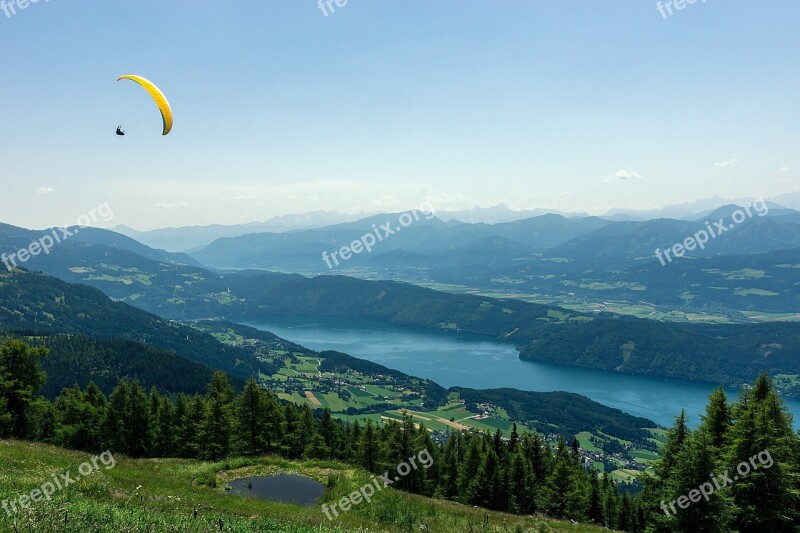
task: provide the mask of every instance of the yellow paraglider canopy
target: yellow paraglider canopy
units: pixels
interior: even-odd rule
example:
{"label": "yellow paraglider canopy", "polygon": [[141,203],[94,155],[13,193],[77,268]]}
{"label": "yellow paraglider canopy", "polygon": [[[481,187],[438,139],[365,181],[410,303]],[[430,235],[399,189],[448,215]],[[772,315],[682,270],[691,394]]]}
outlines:
{"label": "yellow paraglider canopy", "polygon": [[166,135],[172,130],[173,121],[172,110],[165,96],[157,86],[147,79],[137,75],[123,75],[116,80],[118,81],[126,79],[136,82],[141,85],[149,94],[153,99],[161,112],[163,123],[163,131],[162,135]]}

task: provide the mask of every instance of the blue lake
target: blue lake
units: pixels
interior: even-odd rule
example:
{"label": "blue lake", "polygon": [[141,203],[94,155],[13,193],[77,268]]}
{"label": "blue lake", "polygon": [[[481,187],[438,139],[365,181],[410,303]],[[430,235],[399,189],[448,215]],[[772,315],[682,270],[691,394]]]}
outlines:
{"label": "blue lake", "polygon": [[[714,384],[630,375],[520,360],[514,345],[469,334],[441,332],[395,326],[372,320],[298,316],[294,317],[271,317],[247,320],[245,324],[274,334],[314,350],[336,350],[413,375],[430,379],[446,387],[457,386],[476,388],[492,388],[509,387],[531,391],[566,391],[584,395],[598,402],[654,421],[668,427],[681,409],[685,409],[692,425],[698,423]],[[800,399],[784,399],[795,417],[795,426],[800,428]],[[738,390],[728,389],[729,400],[736,398]]]}

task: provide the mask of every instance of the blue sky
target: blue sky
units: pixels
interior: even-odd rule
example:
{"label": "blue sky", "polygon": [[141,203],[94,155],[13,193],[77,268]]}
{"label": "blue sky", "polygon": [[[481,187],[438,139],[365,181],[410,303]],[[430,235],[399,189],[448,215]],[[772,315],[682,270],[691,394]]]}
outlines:
{"label": "blue sky", "polygon": [[[517,208],[544,208],[601,213],[614,207],[649,208],[707,197],[771,196],[800,189],[800,31],[800,2],[790,1],[699,0],[664,20],[650,0],[461,1],[407,0],[391,2],[351,0],[325,17],[315,0],[248,0],[239,2],[42,0],[8,17],[0,10],[0,191],[0,221],[30,227],[69,223],[98,204],[109,202],[116,216],[112,223],[140,228],[263,220],[275,215],[324,209],[352,212],[408,209],[428,199],[438,210],[505,203]],[[140,74],[156,82],[168,96],[175,113],[174,131],[164,139],[157,111],[135,84],[114,82],[120,74]],[[119,139],[113,131],[120,122],[129,134]]]}

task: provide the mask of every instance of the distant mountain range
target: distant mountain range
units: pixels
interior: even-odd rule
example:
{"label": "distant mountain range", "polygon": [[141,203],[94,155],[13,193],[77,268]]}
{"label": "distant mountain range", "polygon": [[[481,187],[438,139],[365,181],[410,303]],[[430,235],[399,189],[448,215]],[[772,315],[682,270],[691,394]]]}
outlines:
{"label": "distant mountain range", "polygon": [[[800,212],[770,204],[769,213],[754,210],[738,224],[729,224],[739,205],[725,205],[692,220],[658,219],[643,221],[616,221],[598,217],[568,217],[550,214],[497,224],[471,223],[422,216],[402,229],[398,223],[401,214],[382,214],[313,229],[256,233],[218,239],[190,254],[159,251],[113,231],[85,228],[58,247],[57,253],[33,257],[25,266],[45,271],[71,282],[91,283],[114,297],[160,313],[176,307],[185,310],[184,302],[191,301],[194,316],[214,316],[219,303],[248,296],[231,294],[229,281],[215,269],[234,271],[254,269],[313,275],[342,274],[371,279],[394,279],[464,291],[481,291],[557,304],[581,302],[604,305],[610,301],[657,306],[668,312],[673,309],[720,312],[734,320],[746,320],[741,312],[798,313],[797,266],[800,262]],[[700,232],[716,226],[721,218],[726,232],[663,266],[654,251],[667,250]],[[375,244],[371,253],[361,252],[335,264],[322,258],[342,249],[387,223],[398,231]],[[11,254],[39,237],[42,233],[0,224],[0,252]],[[695,203],[688,210],[703,207]]]}
{"label": "distant mountain range", "polygon": [[146,231],[139,231],[124,225],[120,225],[114,228],[115,231],[155,248],[160,248],[176,251],[189,251],[206,245],[219,238],[240,236],[245,234],[267,232],[278,233],[295,230],[306,229],[342,223],[358,219],[368,215],[363,213],[353,215],[333,212],[319,211],[301,214],[294,214],[274,217],[262,222],[256,222],[234,225],[220,225],[192,226],[176,228],[168,228]]}
{"label": "distant mountain range", "polygon": [[[397,279],[423,284],[445,284],[454,287],[561,301],[579,298],[591,303],[617,300],[696,309],[723,308],[734,314],[746,310],[783,313],[800,310],[794,269],[786,266],[800,264],[800,212],[770,204],[758,204],[760,211],[750,207],[750,216],[741,206],[727,204],[689,220],[665,219],[615,221],[599,217],[568,217],[550,214],[499,224],[471,223],[422,218],[405,228],[396,224],[401,214],[384,214],[333,226],[283,233],[259,233],[219,239],[191,254],[201,264],[224,270],[258,269],[309,274],[343,274],[374,279]],[[386,223],[400,231],[375,244],[371,253],[361,252],[341,261],[331,262],[330,256]],[[725,265],[743,265],[742,259],[727,261],[725,257],[772,254],[754,260],[762,269],[741,272],[726,270]],[[695,235],[706,242],[680,255],[658,259],[656,251],[671,250]],[[721,281],[713,283],[713,291],[695,282],[707,278],[708,264],[697,260],[717,258],[714,264]],[[670,268],[682,271],[684,278],[676,278]],[[780,262],[766,264],[771,256]]]}

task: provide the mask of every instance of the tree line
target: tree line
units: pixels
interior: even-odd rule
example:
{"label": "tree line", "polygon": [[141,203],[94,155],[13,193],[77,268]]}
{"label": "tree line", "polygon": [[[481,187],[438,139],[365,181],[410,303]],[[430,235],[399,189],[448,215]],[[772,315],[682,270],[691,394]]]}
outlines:
{"label": "tree line", "polygon": [[[8,340],[0,344],[0,437],[43,441],[68,448],[95,452],[107,449],[133,457],[177,457],[216,460],[231,456],[274,454],[291,459],[310,458],[333,459],[362,467],[375,475],[394,470],[397,465],[426,448],[434,464],[402,478],[393,486],[410,492],[511,513],[544,515],[593,523],[624,531],[794,531],[800,522],[797,510],[800,491],[800,440],[791,427],[791,417],[764,375],[734,404],[729,404],[720,389],[712,396],[701,426],[691,432],[683,414],[671,430],[656,469],[657,476],[647,481],[640,497],[619,490],[615,481],[581,462],[577,440],[570,445],[562,438],[551,447],[537,433],[519,432],[514,424],[509,437],[489,433],[452,432],[444,444],[435,443],[428,430],[408,417],[379,426],[368,419],[365,424],[334,419],[328,409],[314,411],[308,406],[283,401],[251,379],[237,395],[224,372],[213,372],[205,394],[166,396],[154,388],[147,392],[137,381],[121,380],[108,397],[93,383],[65,388],[52,403],[37,394],[46,380],[37,363],[46,353],[45,348],[33,348],[18,340]],[[770,469],[761,470],[670,517],[663,512],[661,502],[673,500],[708,480],[710,474],[768,448],[775,462]]]}
{"label": "tree line", "polygon": [[[730,404],[722,387],[713,392],[699,426],[694,430],[688,429],[685,413],[681,413],[671,430],[656,468],[656,476],[646,481],[641,500],[649,520],[650,530],[656,532],[688,531],[699,532],[716,532],[737,531],[741,533],[794,532],[800,530],[800,435],[792,429],[792,416],[766,376],[762,374],[751,389],[743,391],[735,402]],[[672,509],[681,497],[709,482],[716,490],[708,498],[703,497]],[[744,469],[739,468],[742,463],[750,465]],[[770,462],[760,462],[768,457]]]}

